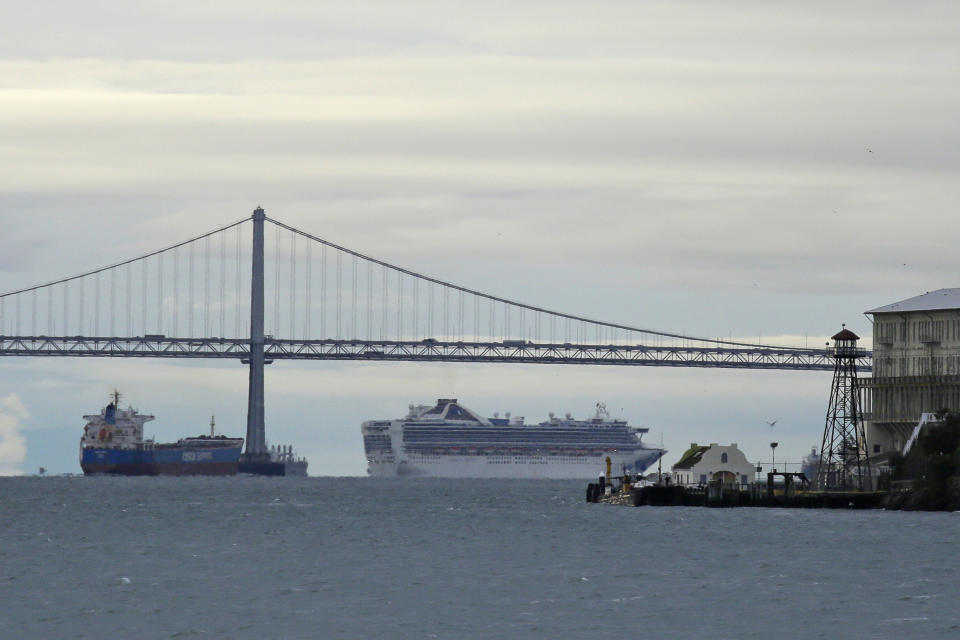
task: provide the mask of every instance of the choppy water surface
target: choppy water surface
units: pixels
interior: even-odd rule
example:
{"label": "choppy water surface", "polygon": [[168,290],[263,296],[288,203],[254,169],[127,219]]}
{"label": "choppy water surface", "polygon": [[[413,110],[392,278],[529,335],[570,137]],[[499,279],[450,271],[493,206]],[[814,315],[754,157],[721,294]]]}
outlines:
{"label": "choppy water surface", "polygon": [[565,638],[677,638],[705,634],[715,638],[960,638],[960,559],[955,551],[960,514],[935,514],[761,509],[623,508],[584,504],[582,482],[223,478],[0,478],[0,638]]}

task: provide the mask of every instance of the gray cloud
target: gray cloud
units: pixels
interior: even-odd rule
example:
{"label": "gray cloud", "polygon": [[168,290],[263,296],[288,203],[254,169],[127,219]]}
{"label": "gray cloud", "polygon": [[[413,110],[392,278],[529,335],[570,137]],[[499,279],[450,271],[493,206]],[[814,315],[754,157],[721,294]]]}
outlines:
{"label": "gray cloud", "polygon": [[[0,289],[9,290],[123,259],[238,219],[262,203],[269,214],[339,243],[456,282],[551,308],[634,324],[711,336],[821,335],[845,320],[868,335],[861,310],[944,286],[960,267],[955,245],[960,91],[954,78],[960,53],[954,34],[960,11],[954,3],[928,3],[921,12],[895,3],[772,5],[755,1],[706,8],[702,3],[381,3],[355,7],[318,3],[93,3],[40,2],[12,6],[0,28],[0,185]],[[704,387],[702,404],[744,402],[717,372],[684,372],[684,382]],[[360,404],[386,411],[405,394],[437,396],[425,385],[382,402],[368,396]],[[58,420],[84,412],[95,390],[87,389]],[[820,399],[801,410],[810,425],[820,420]],[[47,385],[77,374],[70,368],[41,377]],[[352,425],[371,412],[341,413]]]}

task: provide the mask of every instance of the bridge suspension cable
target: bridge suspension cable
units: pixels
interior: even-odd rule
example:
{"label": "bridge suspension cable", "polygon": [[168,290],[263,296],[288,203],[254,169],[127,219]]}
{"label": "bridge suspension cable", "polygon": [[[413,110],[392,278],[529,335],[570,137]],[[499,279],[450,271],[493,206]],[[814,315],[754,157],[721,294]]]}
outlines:
{"label": "bridge suspension cable", "polygon": [[[0,294],[0,335],[23,336],[25,308],[29,304],[29,331],[31,336],[71,336],[114,337],[161,334],[182,337],[209,337],[216,328],[222,337],[229,332],[235,337],[242,336],[243,327],[239,321],[230,329],[226,323],[228,260],[225,247],[226,237],[232,228],[236,231],[239,246],[241,231],[250,218],[245,218],[210,231],[139,256],[66,277]],[[201,251],[204,271],[202,309],[195,303],[195,253]],[[240,294],[242,265],[239,250],[236,261],[237,302],[246,297]],[[211,268],[219,281],[218,299],[211,300]],[[219,234],[220,240],[220,256],[212,255],[211,242]],[[195,314],[200,311],[203,325],[199,330],[195,325]],[[219,322],[216,326],[211,319],[211,312],[218,314]],[[42,327],[37,318],[46,316],[46,325]]]}
{"label": "bridge suspension cable", "polygon": [[[277,359],[368,359],[519,362],[806,369],[832,369],[832,361],[827,350],[758,344],[717,338],[703,338],[594,319],[505,298],[434,277],[374,258],[265,216],[260,220],[272,222],[273,238],[263,242],[263,281],[274,290],[263,292],[266,356]],[[134,258],[57,280],[0,294],[0,355],[54,355],[249,358],[253,227],[246,218]],[[865,351],[857,362],[862,371],[869,368],[870,353]]]}
{"label": "bridge suspension cable", "polygon": [[[594,338],[598,344],[602,341],[618,343],[630,336],[641,334],[654,338],[725,347],[758,347],[805,351],[799,347],[768,345],[715,338],[696,337],[670,332],[643,328],[552,310],[487,293],[429,276],[370,256],[337,244],[267,216],[266,220],[296,236],[300,236],[323,246],[323,265],[326,269],[326,248],[336,251],[336,339],[341,339],[341,296],[343,292],[342,256],[347,255],[353,259],[351,286],[352,301],[349,339],[359,339],[356,330],[357,290],[358,286],[356,260],[365,261],[371,270],[374,264],[384,269],[382,289],[385,299],[388,291],[388,273],[395,274],[397,306],[397,340],[409,337],[413,339],[450,338],[455,334],[458,340],[464,340],[466,311],[464,297],[473,298],[474,338],[479,338],[481,301],[487,303],[487,337],[507,339],[514,337],[540,342],[544,316],[549,318],[549,343],[557,342],[557,320],[565,322],[564,341],[589,342],[589,328],[594,328]],[[367,305],[373,304],[373,278],[367,276]],[[426,297],[425,324],[420,324],[419,310],[422,304],[421,297]],[[373,309],[368,307],[366,315],[368,325],[366,335],[370,335]],[[456,294],[456,317],[451,318],[451,292]],[[498,325],[496,303],[504,306],[502,324]],[[442,287],[442,303],[436,299],[434,286]],[[442,333],[434,331],[434,323],[442,320]],[[403,327],[406,320],[410,328],[410,336],[404,336]],[[421,295],[420,283],[427,283],[426,296]],[[406,293],[404,276],[410,280]],[[527,311],[534,314],[533,320],[525,316]],[[381,303],[386,313],[386,300]],[[382,333],[387,324],[383,319]]]}

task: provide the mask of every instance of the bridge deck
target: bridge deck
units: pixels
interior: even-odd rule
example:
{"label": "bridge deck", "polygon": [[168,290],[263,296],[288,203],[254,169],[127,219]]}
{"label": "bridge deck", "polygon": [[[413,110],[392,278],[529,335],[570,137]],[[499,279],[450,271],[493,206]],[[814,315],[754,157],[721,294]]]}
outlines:
{"label": "bridge deck", "polygon": [[[308,340],[266,338],[265,357],[272,360],[318,360],[488,362],[636,366],[652,366],[804,370],[833,370],[834,362],[831,350],[764,347],[741,348],[596,344],[552,344],[517,341],[495,342],[444,342],[429,339],[418,341]],[[0,336],[0,356],[144,357],[169,358],[249,358],[249,343],[247,339],[143,337],[30,336],[26,337]],[[858,362],[858,371],[871,371],[871,353],[863,350]]]}

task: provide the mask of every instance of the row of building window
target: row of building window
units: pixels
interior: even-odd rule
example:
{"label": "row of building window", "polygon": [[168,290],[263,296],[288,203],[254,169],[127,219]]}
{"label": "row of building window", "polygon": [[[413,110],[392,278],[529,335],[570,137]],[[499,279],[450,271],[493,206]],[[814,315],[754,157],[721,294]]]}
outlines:
{"label": "row of building window", "polygon": [[874,377],[887,377],[921,375],[951,375],[960,374],[960,355],[947,355],[949,356],[909,357],[896,358],[892,357],[884,357],[876,358],[874,364]]}
{"label": "row of building window", "polygon": [[[692,474],[682,474],[678,473],[676,476],[676,482],[680,484],[691,484]],[[706,485],[708,482],[708,478],[707,474],[699,474],[699,485]],[[749,481],[747,475],[741,474],[740,477],[740,485],[746,485]]]}
{"label": "row of building window", "polygon": [[952,319],[950,320],[913,320],[877,321],[875,325],[876,341],[880,343],[893,343],[911,341],[917,342],[929,339],[940,340],[960,340],[960,319]]}

